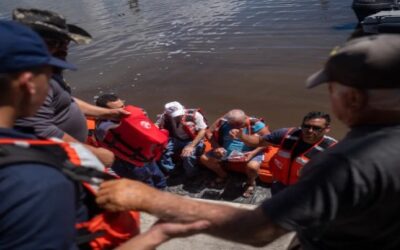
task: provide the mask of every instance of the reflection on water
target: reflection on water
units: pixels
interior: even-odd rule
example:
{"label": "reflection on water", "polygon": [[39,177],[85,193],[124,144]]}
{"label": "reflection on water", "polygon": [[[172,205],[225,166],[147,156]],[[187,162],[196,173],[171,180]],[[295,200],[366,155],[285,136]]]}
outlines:
{"label": "reflection on water", "polygon": [[[93,43],[86,46],[72,46],[69,59],[80,67],[78,72],[68,73],[67,77],[74,88],[75,94],[87,100],[92,100],[93,96],[110,91],[118,93],[125,99],[148,110],[151,115],[160,112],[164,103],[173,100],[178,100],[190,107],[201,107],[211,120],[231,108],[240,107],[252,114],[264,117],[272,128],[296,125],[308,110],[322,110],[329,111],[326,92],[323,87],[312,91],[304,91],[303,84],[308,74],[318,69],[332,47],[345,41],[352,29],[342,28],[357,22],[347,0],[204,0],[200,1],[184,0],[147,1],[133,0],[76,0],[62,1],[40,0],[1,0],[0,5],[0,17],[9,18],[12,9],[16,7],[33,7],[50,9],[62,13],[70,22],[80,25],[89,31],[94,37]],[[344,128],[337,126],[336,135],[342,135]]]}

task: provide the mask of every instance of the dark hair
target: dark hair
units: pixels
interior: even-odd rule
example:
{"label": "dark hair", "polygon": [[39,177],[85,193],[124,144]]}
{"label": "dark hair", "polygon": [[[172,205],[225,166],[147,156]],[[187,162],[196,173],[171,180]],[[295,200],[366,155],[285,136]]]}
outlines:
{"label": "dark hair", "polygon": [[331,121],[330,115],[326,113],[318,111],[312,111],[305,115],[303,119],[303,124],[307,121],[313,119],[321,118],[326,120],[326,124],[328,127]]}
{"label": "dark hair", "polygon": [[96,105],[100,107],[107,108],[108,108],[107,104],[110,102],[114,102],[118,100],[120,98],[117,95],[113,94],[104,94],[100,96],[96,99]]}

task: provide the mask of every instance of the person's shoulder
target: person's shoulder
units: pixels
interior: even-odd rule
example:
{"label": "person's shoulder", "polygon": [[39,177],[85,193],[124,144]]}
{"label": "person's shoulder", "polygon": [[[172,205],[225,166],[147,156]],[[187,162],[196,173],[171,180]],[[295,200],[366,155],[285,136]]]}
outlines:
{"label": "person's shoulder", "polygon": [[0,178],[9,183],[16,183],[22,190],[25,186],[29,190],[37,189],[41,190],[50,188],[54,186],[65,185],[69,185],[73,182],[67,178],[61,171],[52,166],[47,165],[38,163],[18,163],[0,166]]}

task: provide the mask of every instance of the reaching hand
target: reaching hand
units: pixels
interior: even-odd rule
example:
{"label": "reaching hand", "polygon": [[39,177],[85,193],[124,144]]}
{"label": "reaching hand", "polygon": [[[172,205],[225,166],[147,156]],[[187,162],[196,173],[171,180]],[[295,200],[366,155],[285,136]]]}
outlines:
{"label": "reaching hand", "polygon": [[188,223],[167,222],[160,220],[151,227],[150,231],[152,231],[164,242],[172,238],[179,237],[187,237],[204,230],[210,227],[210,222],[206,220],[201,220]]}
{"label": "reaching hand", "polygon": [[115,212],[118,211],[139,210],[143,210],[145,206],[148,199],[152,199],[158,191],[143,183],[136,181],[129,180],[125,179],[115,180],[107,181],[101,184],[98,192],[96,195],[96,201],[99,205],[107,210]]}
{"label": "reaching hand", "polygon": [[167,241],[173,238],[178,237],[186,237],[207,229],[210,225],[209,221],[203,220],[187,223],[180,223],[166,222],[160,221],[154,224],[148,231],[137,236],[131,239],[122,245],[115,250],[130,250],[134,249],[141,250],[155,250],[158,246]]}
{"label": "reaching hand", "polygon": [[129,114],[131,113],[122,108],[117,108],[119,109],[105,109],[107,110],[105,114],[102,115],[102,118],[113,120],[118,120],[125,116],[131,115]]}
{"label": "reaching hand", "polygon": [[213,151],[216,157],[221,158],[226,154],[226,150],[222,147],[218,147],[220,148],[217,148]]}
{"label": "reaching hand", "polygon": [[188,157],[192,155],[195,149],[196,148],[190,145],[187,145],[187,147],[186,145],[182,151],[181,156],[184,157]]}

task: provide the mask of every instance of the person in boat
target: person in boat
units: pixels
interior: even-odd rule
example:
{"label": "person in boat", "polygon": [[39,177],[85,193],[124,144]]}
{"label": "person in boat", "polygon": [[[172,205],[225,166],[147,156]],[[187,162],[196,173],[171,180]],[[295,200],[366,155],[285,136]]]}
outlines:
{"label": "person in boat", "polygon": [[199,109],[186,109],[183,105],[176,101],[165,104],[165,108],[164,113],[160,115],[156,123],[159,128],[168,130],[170,136],[166,151],[164,153],[158,163],[161,169],[168,173],[176,171],[174,157],[175,155],[179,155],[182,160],[182,167],[187,177],[194,177],[196,174],[198,169],[197,165],[198,157],[204,152],[204,137],[206,132],[207,124],[204,117],[201,113]]}
{"label": "person in boat", "polygon": [[[157,165],[155,161],[148,163],[143,166],[136,166],[132,163],[120,159],[116,155],[116,159],[111,167],[111,170],[120,177],[132,179],[141,181],[157,188],[162,189],[166,187],[166,180],[164,175]],[[125,107],[125,102],[118,97],[117,95],[113,94],[103,94],[96,99],[96,106],[112,109],[117,109]],[[109,129],[114,127],[118,125],[119,123],[115,121],[106,119],[100,119],[96,121],[95,135],[96,139],[100,140],[105,137]],[[125,131],[128,133],[130,131]]]}
{"label": "person in boat", "polygon": [[[348,42],[330,55],[323,69],[308,78],[306,87],[311,88],[326,83],[328,88],[332,110],[336,117],[350,129],[344,139],[315,157],[304,166],[299,180],[264,202],[254,210],[250,210],[219,204],[206,203],[155,190],[138,182],[123,180],[106,182],[101,185],[97,198],[98,203],[115,211],[135,208],[151,213],[165,221],[180,222],[182,227],[195,221],[206,220],[211,224],[199,231],[232,241],[259,246],[267,244],[289,231],[296,231],[300,244],[300,249],[377,249],[387,250],[400,248],[400,221],[399,217],[400,201],[400,170],[399,166],[400,156],[400,35],[378,35],[356,39]],[[188,231],[181,235],[191,235]],[[195,228],[191,233],[198,232]]]}
{"label": "person in boat", "polygon": [[264,156],[265,147],[261,146],[249,147],[239,140],[234,138],[229,134],[232,129],[243,129],[244,133],[251,134],[255,136],[264,136],[269,134],[269,130],[265,123],[259,119],[247,116],[243,110],[237,109],[233,109],[217,120],[209,129],[209,140],[212,146],[212,149],[201,156],[200,160],[202,164],[217,174],[217,178],[211,183],[211,187],[221,187],[225,182],[228,176],[227,172],[223,167],[223,163],[236,162],[245,162],[245,164],[247,179],[244,189],[243,196],[247,198],[253,195],[255,188],[259,169]]}
{"label": "person in boat", "polygon": [[[88,132],[85,115],[95,117],[109,118],[116,119],[127,113],[122,109],[108,109],[97,107],[71,95],[71,89],[63,77],[63,70],[59,68],[54,68],[49,91],[45,101],[38,111],[34,116],[16,120],[16,126],[20,128],[33,128],[36,135],[45,138],[55,137],[68,141],[74,141],[84,142],[87,138]],[[13,12],[12,16],[14,20],[19,22],[28,26],[38,33],[44,40],[51,54],[56,57],[65,60],[68,54],[68,47],[71,42],[78,44],[87,44],[92,40],[91,35],[83,29],[75,25],[68,24],[63,16],[57,13],[45,10],[16,8]],[[109,151],[103,148],[98,148],[87,146],[92,152],[96,154],[103,163],[110,165],[114,159],[114,155]]]}
{"label": "person in boat", "polygon": [[248,135],[243,129],[236,129],[231,131],[232,136],[242,141],[247,145],[255,147],[271,145],[279,147],[278,152],[270,159],[270,167],[274,180],[271,185],[271,194],[274,195],[288,186],[297,182],[303,166],[318,154],[323,152],[337,143],[335,139],[326,135],[330,130],[330,125],[331,119],[329,114],[317,111],[313,111],[305,115],[300,127],[284,128],[274,131],[270,134],[261,137]]}

